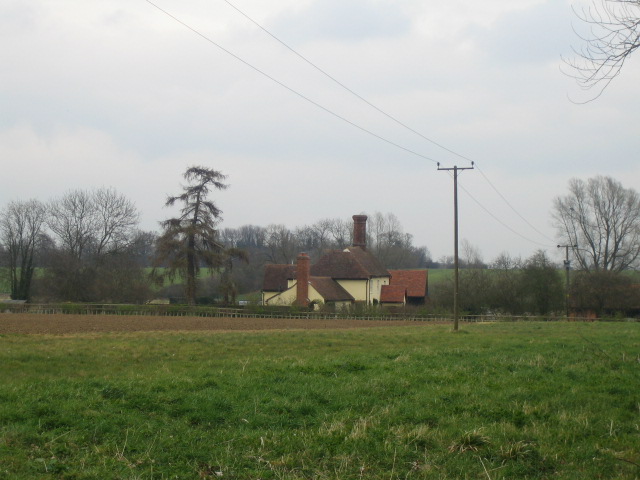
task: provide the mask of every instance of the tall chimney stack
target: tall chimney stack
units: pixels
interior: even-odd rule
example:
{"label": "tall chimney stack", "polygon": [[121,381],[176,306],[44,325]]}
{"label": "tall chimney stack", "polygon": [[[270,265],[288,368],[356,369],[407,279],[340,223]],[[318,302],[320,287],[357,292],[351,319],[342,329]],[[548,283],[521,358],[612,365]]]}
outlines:
{"label": "tall chimney stack", "polygon": [[353,215],[354,226],[353,235],[353,247],[360,247],[364,250],[366,250],[366,227],[367,215]]}
{"label": "tall chimney stack", "polygon": [[296,277],[297,281],[296,292],[296,305],[304,307],[308,307],[309,303],[309,290],[310,268],[310,257],[305,253],[300,253],[297,258]]}

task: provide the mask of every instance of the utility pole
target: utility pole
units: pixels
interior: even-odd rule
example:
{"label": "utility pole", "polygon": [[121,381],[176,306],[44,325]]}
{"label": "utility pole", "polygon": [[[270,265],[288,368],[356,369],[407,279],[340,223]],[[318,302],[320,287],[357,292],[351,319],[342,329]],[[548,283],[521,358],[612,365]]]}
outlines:
{"label": "utility pole", "polygon": [[569,317],[569,300],[570,278],[570,267],[569,252],[569,248],[577,248],[577,245],[557,245],[557,248],[565,248],[565,258],[564,263],[566,275],[565,308],[567,320]]}
{"label": "utility pole", "polygon": [[474,162],[471,162],[471,167],[459,167],[455,166],[451,168],[441,168],[439,161],[437,164],[438,170],[453,171],[454,189],[454,306],[454,331],[458,331],[459,318],[458,303],[459,281],[459,265],[458,242],[458,205],[457,184],[457,180],[459,172],[465,170],[470,170],[474,169]]}

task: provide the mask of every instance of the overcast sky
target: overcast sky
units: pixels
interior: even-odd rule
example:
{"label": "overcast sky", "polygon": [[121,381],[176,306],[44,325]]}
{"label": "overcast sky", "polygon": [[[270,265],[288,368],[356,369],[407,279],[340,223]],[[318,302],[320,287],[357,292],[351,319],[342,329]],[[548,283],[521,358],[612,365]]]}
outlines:
{"label": "overcast sky", "polygon": [[[223,227],[278,224],[296,227],[326,218],[349,218],[355,213],[393,212],[419,245],[427,246],[435,258],[453,253],[453,179],[438,167],[468,167],[470,162],[401,127],[318,72],[222,0],[152,0],[156,4],[212,41],[204,39],[144,0],[3,0],[0,4],[0,207],[15,199],[37,198],[45,201],[77,188],[113,187],[134,201],[142,213],[142,229],[157,230],[159,221],[176,213],[162,207],[167,195],[179,194],[184,170],[191,165],[205,165],[227,174],[230,188],[213,196],[224,213]],[[566,193],[568,179],[608,175],[637,190],[640,183],[640,88],[640,52],[628,64],[600,99],[581,105],[570,102],[588,99],[594,92],[582,92],[572,79],[561,73],[562,58],[581,45],[571,27],[580,27],[567,0],[447,0],[230,0],[232,4],[296,51],[391,116],[449,150],[476,162],[478,169],[460,174],[460,237],[478,248],[488,262],[504,251],[526,257],[541,247],[559,259],[550,218],[553,197]],[[258,69],[326,109],[319,108],[254,70]],[[213,41],[255,68],[220,50]]]}

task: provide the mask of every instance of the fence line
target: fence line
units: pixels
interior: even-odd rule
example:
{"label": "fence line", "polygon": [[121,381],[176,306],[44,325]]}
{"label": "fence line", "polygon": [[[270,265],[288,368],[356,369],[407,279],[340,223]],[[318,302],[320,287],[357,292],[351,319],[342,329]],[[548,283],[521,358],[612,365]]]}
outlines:
{"label": "fence line", "polygon": [[[91,304],[81,305],[77,304],[65,305],[23,304],[17,305],[8,304],[0,306],[0,311],[5,313],[56,314],[105,315],[158,316],[181,317],[187,316],[209,318],[243,318],[266,319],[341,320],[409,321],[424,322],[453,322],[453,316],[445,315],[436,315],[405,313],[382,313],[378,315],[364,314],[355,314],[339,312],[319,312],[253,311],[246,309],[241,309],[210,307],[179,307],[162,305],[154,306],[149,305],[138,308],[127,305],[97,305]],[[459,321],[475,323],[487,322],[524,321],[566,321],[566,317],[553,315],[547,316],[477,315],[464,315],[459,317]],[[571,321],[592,321],[593,319],[578,317],[570,317]]]}

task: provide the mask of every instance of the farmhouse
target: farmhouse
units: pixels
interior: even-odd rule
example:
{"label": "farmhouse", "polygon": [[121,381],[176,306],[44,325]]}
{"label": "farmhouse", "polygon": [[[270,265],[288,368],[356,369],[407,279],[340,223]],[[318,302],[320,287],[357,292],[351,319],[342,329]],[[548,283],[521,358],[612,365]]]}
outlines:
{"label": "farmhouse", "polygon": [[342,250],[333,250],[324,255],[312,267],[308,254],[302,253],[298,256],[296,265],[266,265],[262,294],[262,302],[266,305],[294,305],[307,306],[311,304],[324,304],[342,308],[358,303],[367,305],[380,304],[403,306],[408,303],[424,303],[427,293],[427,271],[388,271],[366,247],[366,225],[367,217],[363,215],[354,215],[353,245]]}

